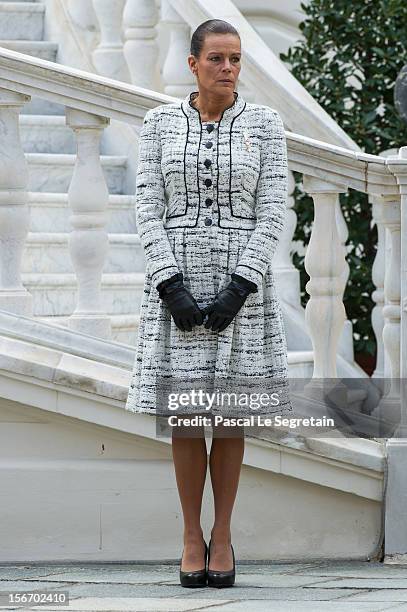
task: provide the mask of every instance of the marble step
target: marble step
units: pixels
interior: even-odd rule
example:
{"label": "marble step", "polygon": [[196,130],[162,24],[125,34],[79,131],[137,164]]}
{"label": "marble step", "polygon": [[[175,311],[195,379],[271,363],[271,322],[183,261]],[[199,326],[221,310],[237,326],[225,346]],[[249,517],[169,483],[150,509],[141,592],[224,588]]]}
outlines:
{"label": "marble step", "polygon": [[[70,256],[69,245],[70,233],[56,233],[28,232],[23,254],[21,268],[23,273],[49,273],[70,274],[75,272]],[[138,234],[108,234],[109,246],[103,272],[112,274],[123,273],[127,274],[136,273],[144,273],[146,266],[144,253]],[[93,248],[84,249],[84,257],[89,258],[93,256]]]}
{"label": "marble step", "polygon": [[[72,228],[70,221],[70,217],[72,212],[68,204],[68,198],[67,193],[29,192],[28,199],[31,212],[30,219],[30,232],[70,232]],[[106,228],[109,233],[114,234],[132,234],[137,233],[136,227],[135,208],[135,195],[110,194],[107,210],[109,214]]]}
{"label": "marble step", "polygon": [[[121,342],[135,346],[136,344],[140,319],[139,308],[133,308],[133,312],[129,313],[111,313],[111,311],[105,311],[112,318],[112,338],[114,341]],[[289,349],[287,358],[288,364],[288,369],[290,378],[302,378],[311,379],[313,370],[313,351],[290,351]],[[71,313],[67,315],[36,315],[35,318],[49,323],[68,327],[67,321]],[[140,290],[142,290],[144,279],[140,285]],[[360,396],[360,392],[356,391],[355,394]]]}
{"label": "marble step", "polygon": [[[111,317],[112,335],[112,340],[118,342],[135,347],[137,346],[138,332],[140,321],[139,309],[133,313],[118,314],[114,313],[106,313]],[[296,351],[288,350],[287,358],[288,362],[288,371],[290,379],[301,378],[305,378],[308,380],[312,377],[313,369],[313,351]],[[365,389],[354,388],[349,390],[348,397],[349,402],[348,409],[354,411],[354,415],[361,412],[366,397],[366,393]],[[55,325],[60,325],[67,328],[69,316],[37,316],[33,318]]]}
{"label": "marble step", "polygon": [[[139,326],[140,318],[139,314],[110,314],[111,322],[112,336],[111,340],[125,344],[135,348]],[[69,316],[39,316],[35,317],[35,319],[51,324],[69,328],[68,324]]]}
{"label": "marble step", "polygon": [[66,125],[65,116],[55,115],[26,115],[22,114],[19,119],[20,133],[21,140],[24,151],[28,153],[39,153],[76,154],[76,149],[75,134],[71,128]]}
{"label": "marble step", "polygon": [[[120,314],[105,312],[111,317],[112,337],[113,341],[136,347],[137,343],[140,320],[139,309],[136,312]],[[308,380],[312,377],[313,369],[313,351],[298,351],[288,350],[287,358],[288,362],[289,379],[304,378]],[[366,397],[366,393],[365,389],[354,388],[349,390],[348,398],[349,402],[348,409],[360,414]],[[59,325],[63,327],[68,327],[68,321],[70,314],[66,315],[57,315],[51,316],[37,315],[33,318],[55,325]],[[142,290],[142,283],[140,286]]]}
{"label": "marble step", "polygon": [[[60,193],[67,192],[71,181],[76,156],[73,154],[56,154],[34,153],[27,153],[26,157],[29,167],[29,177],[28,190],[33,191],[56,192]],[[127,156],[116,156],[100,155],[102,167],[110,193],[122,193],[124,185],[127,160]]]}
{"label": "marble step", "polygon": [[34,2],[0,2],[0,39],[11,40],[43,40],[45,4]]}
{"label": "marble step", "polygon": [[[16,40],[0,40],[0,46],[14,51],[50,61],[56,62],[58,48],[58,44],[53,42],[40,40],[36,41]],[[0,14],[1,12],[1,4],[0,6]]]}
{"label": "marble step", "polygon": [[[112,340],[136,347],[140,319],[139,310],[137,313],[119,314],[106,312],[111,317],[112,333]],[[313,366],[313,351],[302,351],[301,356],[299,351],[288,351],[288,369],[290,378],[302,378],[301,372],[308,372],[304,378],[311,379]],[[65,316],[37,316],[33,318],[55,325],[59,325],[63,327],[68,327],[69,315]]]}
{"label": "marble step", "polygon": [[[76,308],[77,300],[77,284],[76,275],[68,274],[22,273],[22,284],[33,297],[33,316],[71,315]],[[144,283],[145,273],[121,274],[112,274],[104,273],[102,277],[101,287],[102,301],[102,306],[107,313],[122,314],[130,314],[139,313],[140,309]]]}

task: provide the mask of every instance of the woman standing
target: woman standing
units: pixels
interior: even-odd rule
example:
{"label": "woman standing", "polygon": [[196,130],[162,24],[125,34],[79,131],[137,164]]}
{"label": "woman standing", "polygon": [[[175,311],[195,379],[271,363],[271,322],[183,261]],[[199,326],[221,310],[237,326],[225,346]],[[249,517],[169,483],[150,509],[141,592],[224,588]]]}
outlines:
{"label": "woman standing", "polygon": [[[281,308],[277,297],[271,263],[284,224],[287,192],[287,155],[284,128],[278,112],[264,105],[247,103],[235,90],[241,67],[241,47],[239,34],[230,23],[220,20],[210,20],[201,24],[193,34],[188,64],[197,81],[198,91],[193,91],[180,103],[165,104],[147,111],[140,135],[136,201],[136,221],[147,263],[136,356],[126,409],[158,415],[158,380],[171,380],[175,385],[195,380],[231,379],[250,382],[254,380],[287,382],[287,348]],[[232,586],[235,576],[234,552],[231,543],[231,516],[237,491],[244,450],[244,436],[213,436],[209,462],[214,499],[215,518],[208,552],[200,523],[201,504],[207,468],[207,447],[202,429],[199,436],[172,436],[172,447],[176,478],[184,519],[184,546],[180,571],[181,585],[186,586]],[[282,393],[279,409],[291,409],[289,398]],[[260,409],[261,414],[276,413],[275,405]],[[195,412],[189,404],[188,413]]]}

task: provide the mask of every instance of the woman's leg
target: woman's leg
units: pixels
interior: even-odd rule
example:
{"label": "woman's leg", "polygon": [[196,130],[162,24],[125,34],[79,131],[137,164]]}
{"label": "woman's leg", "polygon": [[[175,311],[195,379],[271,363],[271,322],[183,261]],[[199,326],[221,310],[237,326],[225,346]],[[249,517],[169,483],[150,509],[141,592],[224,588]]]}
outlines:
{"label": "woman's leg", "polygon": [[205,547],[200,520],[203,492],[207,469],[207,448],[203,428],[194,428],[195,437],[191,437],[191,428],[173,430],[172,441],[172,452],[178,490],[182,508],[184,523],[184,548],[181,571],[192,571],[201,570],[204,566]]}
{"label": "woman's leg", "polygon": [[211,531],[211,545],[209,570],[231,570],[233,566],[233,559],[230,545],[231,541],[231,517],[239,482],[240,474],[244,453],[244,428],[233,428],[233,437],[227,437],[227,433],[222,430],[222,426],[214,426],[212,444],[209,461],[214,501],[215,518],[213,527]]}

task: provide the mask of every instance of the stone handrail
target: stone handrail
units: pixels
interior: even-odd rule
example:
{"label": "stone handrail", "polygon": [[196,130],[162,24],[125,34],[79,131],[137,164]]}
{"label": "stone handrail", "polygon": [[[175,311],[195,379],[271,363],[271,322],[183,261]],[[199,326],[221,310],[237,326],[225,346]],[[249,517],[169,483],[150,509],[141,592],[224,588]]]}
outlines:
{"label": "stone handrail", "polygon": [[[27,194],[28,170],[19,135],[19,110],[33,95],[62,104],[66,107],[66,122],[75,131],[77,146],[76,163],[68,194],[73,230],[70,235],[70,252],[78,283],[77,308],[69,320],[69,327],[103,338],[110,338],[110,320],[103,310],[100,292],[102,271],[108,250],[108,238],[106,230],[108,191],[100,163],[99,144],[100,135],[111,118],[139,126],[147,109],[179,99],[118,81],[0,48],[0,123],[3,127],[0,147],[0,308],[28,316],[32,315],[32,297],[21,284],[21,259],[29,226],[29,210]],[[383,285],[383,328],[375,328],[380,343],[383,337],[386,362],[383,366],[394,377],[400,376],[400,353],[407,340],[401,304],[405,305],[404,287],[401,283],[401,255],[405,258],[401,235],[401,203],[406,199],[407,171],[406,147],[401,149],[398,157],[380,157],[329,144],[286,131],[289,168],[304,173],[304,189],[314,198],[315,220],[304,264],[310,279],[306,287],[310,296],[305,313],[314,351],[314,378],[336,378],[336,362],[338,339],[344,323],[345,315],[342,298],[347,277],[343,231],[338,213],[340,193],[350,188],[367,193],[374,199],[380,220],[390,237],[390,260],[380,280]],[[90,261],[82,255],[90,249],[93,255]]]}
{"label": "stone handrail", "polygon": [[36,96],[77,109],[136,125],[140,125],[146,111],[160,104],[177,101],[173,97],[102,76],[13,51],[0,47],[0,88],[31,96]]}

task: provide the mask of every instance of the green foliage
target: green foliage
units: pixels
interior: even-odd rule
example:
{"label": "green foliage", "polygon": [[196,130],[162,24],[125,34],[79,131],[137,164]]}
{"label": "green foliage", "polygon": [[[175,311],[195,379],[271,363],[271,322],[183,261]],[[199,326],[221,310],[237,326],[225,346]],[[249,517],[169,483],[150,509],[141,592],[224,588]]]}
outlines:
{"label": "green foliage", "polygon": [[[403,0],[311,0],[308,5],[301,3],[301,7],[306,16],[299,26],[304,38],[280,56],[295,77],[354,141],[367,153],[377,154],[386,149],[407,145],[407,127],[396,113],[393,98],[395,81],[400,70],[407,62],[407,3]],[[371,311],[374,304],[371,297],[374,287],[372,280],[372,269],[377,247],[377,231],[372,222],[372,212],[367,195],[349,189],[347,194],[340,194],[340,203],[349,231],[347,260],[350,267],[350,274],[344,297],[347,316],[353,322],[355,352],[375,353],[376,344],[371,322]],[[294,239],[307,245],[314,213],[312,199],[302,191],[301,174],[295,172],[296,187],[294,193],[298,222]],[[308,299],[304,286],[309,278],[304,269],[304,257],[294,253],[294,263],[301,273],[301,299],[304,307]]]}

